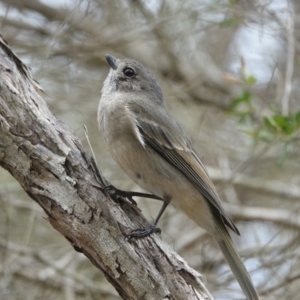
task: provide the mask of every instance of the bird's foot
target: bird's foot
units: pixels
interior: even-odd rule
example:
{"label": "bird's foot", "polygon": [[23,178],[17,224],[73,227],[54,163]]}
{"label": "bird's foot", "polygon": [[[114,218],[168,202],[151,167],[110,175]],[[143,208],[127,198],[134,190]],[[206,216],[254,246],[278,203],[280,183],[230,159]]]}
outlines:
{"label": "bird's foot", "polygon": [[142,238],[144,238],[151,235],[153,233],[161,233],[161,229],[156,227],[154,226],[156,225],[151,225],[145,228],[142,228],[131,231],[131,233],[127,235],[126,234],[126,239],[137,238],[137,239]]}
{"label": "bird's foot", "polygon": [[112,185],[109,185],[104,188],[104,189],[110,196],[115,202],[118,202],[121,198],[118,197],[123,197],[128,199],[134,206],[138,206],[137,205],[136,201],[132,198],[134,196],[134,192],[128,191],[126,191],[120,190],[116,188]]}
{"label": "bird's foot", "polygon": [[162,201],[163,199],[159,197],[152,194],[144,193],[129,191],[120,190],[116,188],[112,185],[109,185],[104,188],[104,189],[111,197],[113,200],[117,201],[119,200],[118,197],[124,197],[128,199],[133,205],[137,206],[137,204],[133,197],[141,197],[153,199]]}

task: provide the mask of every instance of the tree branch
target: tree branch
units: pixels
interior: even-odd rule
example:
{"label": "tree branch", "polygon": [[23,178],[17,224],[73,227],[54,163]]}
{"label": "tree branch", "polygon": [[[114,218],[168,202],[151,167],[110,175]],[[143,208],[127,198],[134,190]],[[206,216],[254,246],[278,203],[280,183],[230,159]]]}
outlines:
{"label": "tree branch", "polygon": [[146,222],[138,209],[128,203],[116,204],[96,186],[101,184],[97,179],[77,137],[61,122],[55,118],[37,92],[39,86],[32,78],[29,70],[11,50],[4,39],[0,38],[0,165],[11,173],[30,197],[44,209],[52,226],[69,240],[76,250],[86,255],[96,267],[102,270],[108,280],[116,289],[123,299],[212,299],[209,293],[201,282],[199,274],[191,268],[156,235],[130,243],[123,236],[139,226],[145,226]]}

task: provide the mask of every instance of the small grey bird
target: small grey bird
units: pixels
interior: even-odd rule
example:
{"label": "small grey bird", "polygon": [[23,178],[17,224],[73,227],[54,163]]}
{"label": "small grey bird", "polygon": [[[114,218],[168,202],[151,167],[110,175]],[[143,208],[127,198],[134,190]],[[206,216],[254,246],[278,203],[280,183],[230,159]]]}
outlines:
{"label": "small grey bird", "polygon": [[205,167],[193,148],[190,140],[185,132],[170,114],[166,111],[162,91],[153,74],[139,62],[131,59],[118,59],[110,55],[105,56],[111,68],[109,74],[104,83],[98,110],[98,123],[111,154],[115,160],[129,177],[141,187],[163,200],[163,204],[153,224],[145,230],[138,231],[132,236],[143,237],[155,231],[156,224],[169,203],[186,214],[190,219],[210,233],[217,241],[230,267],[246,296],[248,300],[258,300],[259,296],[228,232],[228,228],[239,235],[238,230],[229,216],[225,212],[218,195]]}

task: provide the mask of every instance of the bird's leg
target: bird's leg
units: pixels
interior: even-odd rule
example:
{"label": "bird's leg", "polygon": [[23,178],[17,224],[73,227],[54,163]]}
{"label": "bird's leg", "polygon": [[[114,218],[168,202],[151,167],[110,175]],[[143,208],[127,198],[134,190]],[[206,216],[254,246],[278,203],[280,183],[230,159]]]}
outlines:
{"label": "bird's leg", "polygon": [[148,236],[152,234],[153,233],[161,233],[161,229],[156,227],[157,224],[163,213],[169,204],[171,200],[170,198],[167,198],[163,199],[163,204],[158,214],[153,223],[149,226],[145,228],[142,228],[131,231],[131,233],[127,235],[126,236],[127,239],[134,238],[143,238]]}
{"label": "bird's leg", "polygon": [[153,199],[163,201],[163,199],[159,197],[152,194],[129,191],[126,191],[115,188],[113,185],[109,185],[104,188],[104,189],[110,196],[112,198],[117,201],[117,197],[124,197],[128,199],[133,205],[137,205],[136,201],[132,198],[135,197],[141,197]]}
{"label": "bird's leg", "polygon": [[90,157],[90,164],[92,169],[99,184],[100,185],[96,185],[92,183],[93,186],[104,191],[108,193],[113,200],[117,202],[118,201],[118,197],[124,197],[128,199],[133,205],[137,205],[136,201],[132,198],[135,197],[141,197],[164,201],[163,200],[163,199],[159,197],[152,194],[143,193],[128,191],[119,190],[112,185],[108,184],[107,180],[105,179],[100,171],[94,158],[95,157]]}

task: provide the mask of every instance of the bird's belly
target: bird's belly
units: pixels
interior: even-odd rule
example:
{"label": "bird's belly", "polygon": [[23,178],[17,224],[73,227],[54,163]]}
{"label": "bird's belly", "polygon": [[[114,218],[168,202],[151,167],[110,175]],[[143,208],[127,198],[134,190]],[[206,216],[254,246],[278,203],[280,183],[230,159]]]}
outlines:
{"label": "bird's belly", "polygon": [[[136,139],[121,138],[114,142],[114,144],[110,146],[110,151],[115,160],[126,174],[143,189],[160,197],[164,197],[164,188],[163,188],[174,175],[168,173],[163,166],[162,158],[151,150],[143,147]],[[132,141],[129,144],[128,140]]]}

